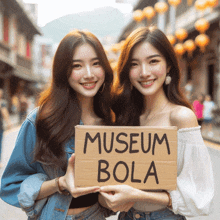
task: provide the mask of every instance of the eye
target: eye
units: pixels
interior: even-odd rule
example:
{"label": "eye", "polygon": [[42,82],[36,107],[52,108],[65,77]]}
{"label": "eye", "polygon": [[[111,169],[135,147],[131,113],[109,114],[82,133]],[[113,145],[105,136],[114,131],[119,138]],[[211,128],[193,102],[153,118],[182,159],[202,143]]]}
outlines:
{"label": "eye", "polygon": [[138,65],[137,62],[131,62],[130,66],[132,67],[136,67]]}
{"label": "eye", "polygon": [[72,67],[74,69],[78,69],[82,66],[79,64],[73,64]]}
{"label": "eye", "polygon": [[92,64],[95,66],[100,66],[100,61],[96,61]]}
{"label": "eye", "polygon": [[150,59],[150,64],[155,64],[159,62],[159,60],[157,59],[152,59],[151,61]]}

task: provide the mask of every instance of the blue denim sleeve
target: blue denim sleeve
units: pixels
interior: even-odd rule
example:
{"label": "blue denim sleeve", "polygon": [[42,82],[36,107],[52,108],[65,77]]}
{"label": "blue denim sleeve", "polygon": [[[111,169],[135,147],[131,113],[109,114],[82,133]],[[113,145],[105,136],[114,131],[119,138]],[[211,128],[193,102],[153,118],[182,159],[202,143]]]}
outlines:
{"label": "blue denim sleeve", "polygon": [[39,214],[47,201],[47,198],[35,201],[39,193],[39,191],[43,182],[48,180],[49,179],[47,175],[46,174],[38,173],[39,174],[34,174],[30,176],[22,182],[20,189],[20,193],[18,195],[18,200],[21,207],[23,211],[25,211],[28,216],[33,218],[34,217]]}
{"label": "blue denim sleeve", "polygon": [[[21,208],[18,199],[18,195],[20,191],[22,183],[29,177],[30,177],[34,174],[39,173],[45,173],[39,162],[33,162],[33,152],[36,142],[36,131],[34,123],[28,117],[22,125],[18,134],[14,149],[12,153],[8,163],[5,169],[2,177],[1,182],[0,198],[7,203],[14,206]],[[38,194],[40,189],[41,184],[40,183],[36,185],[32,181],[32,186],[35,185],[31,192],[30,189],[26,189],[33,194],[28,196],[34,198],[34,195]]]}

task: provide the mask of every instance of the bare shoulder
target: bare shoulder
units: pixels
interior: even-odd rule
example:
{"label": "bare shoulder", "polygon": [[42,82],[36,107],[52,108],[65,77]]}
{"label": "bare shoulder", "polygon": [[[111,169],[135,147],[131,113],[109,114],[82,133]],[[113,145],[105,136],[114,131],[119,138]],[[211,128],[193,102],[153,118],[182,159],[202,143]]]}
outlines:
{"label": "bare shoulder", "polygon": [[179,130],[180,129],[183,128],[196,127],[198,126],[198,122],[196,116],[192,110],[184,106],[176,106],[171,110],[170,115],[170,121],[172,126],[177,126]]}

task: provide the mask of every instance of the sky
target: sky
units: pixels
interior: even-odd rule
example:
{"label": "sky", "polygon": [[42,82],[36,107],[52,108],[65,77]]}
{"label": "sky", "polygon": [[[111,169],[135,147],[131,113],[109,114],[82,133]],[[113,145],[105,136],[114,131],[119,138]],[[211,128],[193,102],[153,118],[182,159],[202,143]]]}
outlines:
{"label": "sky", "polygon": [[70,14],[86,11],[90,11],[95,9],[96,8],[107,6],[111,6],[119,9],[122,13],[127,14],[131,13],[132,9],[132,5],[127,3],[115,3],[115,0],[57,0],[59,1],[53,0],[23,0],[24,3],[34,3],[38,4],[38,24],[41,28],[42,27],[49,22],[57,18],[61,17],[65,15]]}

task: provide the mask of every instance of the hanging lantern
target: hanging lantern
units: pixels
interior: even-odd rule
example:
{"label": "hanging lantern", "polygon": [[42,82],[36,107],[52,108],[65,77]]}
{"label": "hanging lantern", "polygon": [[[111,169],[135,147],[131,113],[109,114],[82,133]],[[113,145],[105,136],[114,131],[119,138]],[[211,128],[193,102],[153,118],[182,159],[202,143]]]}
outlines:
{"label": "hanging lantern", "polygon": [[182,42],[183,40],[187,38],[188,34],[186,30],[182,28],[178,29],[175,33],[175,35],[178,40]]}
{"label": "hanging lantern", "polygon": [[195,4],[195,8],[200,11],[204,11],[207,7],[208,6],[207,1],[208,0],[196,0]]}
{"label": "hanging lantern", "polygon": [[202,18],[201,18],[195,22],[195,26],[196,30],[200,32],[201,33],[205,33],[205,31],[209,28],[210,24],[209,23],[206,19]]}
{"label": "hanging lantern", "polygon": [[185,52],[185,51],[184,47],[182,43],[177,43],[174,47],[174,49],[177,55],[182,56]]}
{"label": "hanging lantern", "polygon": [[144,15],[142,11],[143,10],[137,10],[133,12],[133,18],[136,22],[140,22],[144,19]]}
{"label": "hanging lantern", "polygon": [[157,2],[154,6],[155,11],[159,13],[159,14],[163,14],[164,13],[168,10],[168,6],[166,2]]}
{"label": "hanging lantern", "polygon": [[185,41],[183,45],[185,50],[187,51],[190,57],[191,57],[193,52],[196,48],[196,46],[193,40],[189,39],[190,40]]}
{"label": "hanging lantern", "polygon": [[167,35],[167,37],[171,45],[174,45],[176,41],[175,37],[172,35]]}
{"label": "hanging lantern", "polygon": [[218,4],[218,0],[207,0],[207,7],[210,7],[212,12],[213,8],[217,6]]}
{"label": "hanging lantern", "polygon": [[205,51],[205,47],[209,44],[210,40],[208,36],[205,34],[202,34],[198,35],[195,39],[196,46],[197,44],[199,46],[201,51],[204,52]]}
{"label": "hanging lantern", "polygon": [[147,8],[146,6],[143,10],[143,13],[145,17],[149,20],[151,20],[156,14],[156,13],[153,7],[149,6]]}
{"label": "hanging lantern", "polygon": [[177,7],[181,2],[181,0],[168,0],[168,3],[174,7]]}

